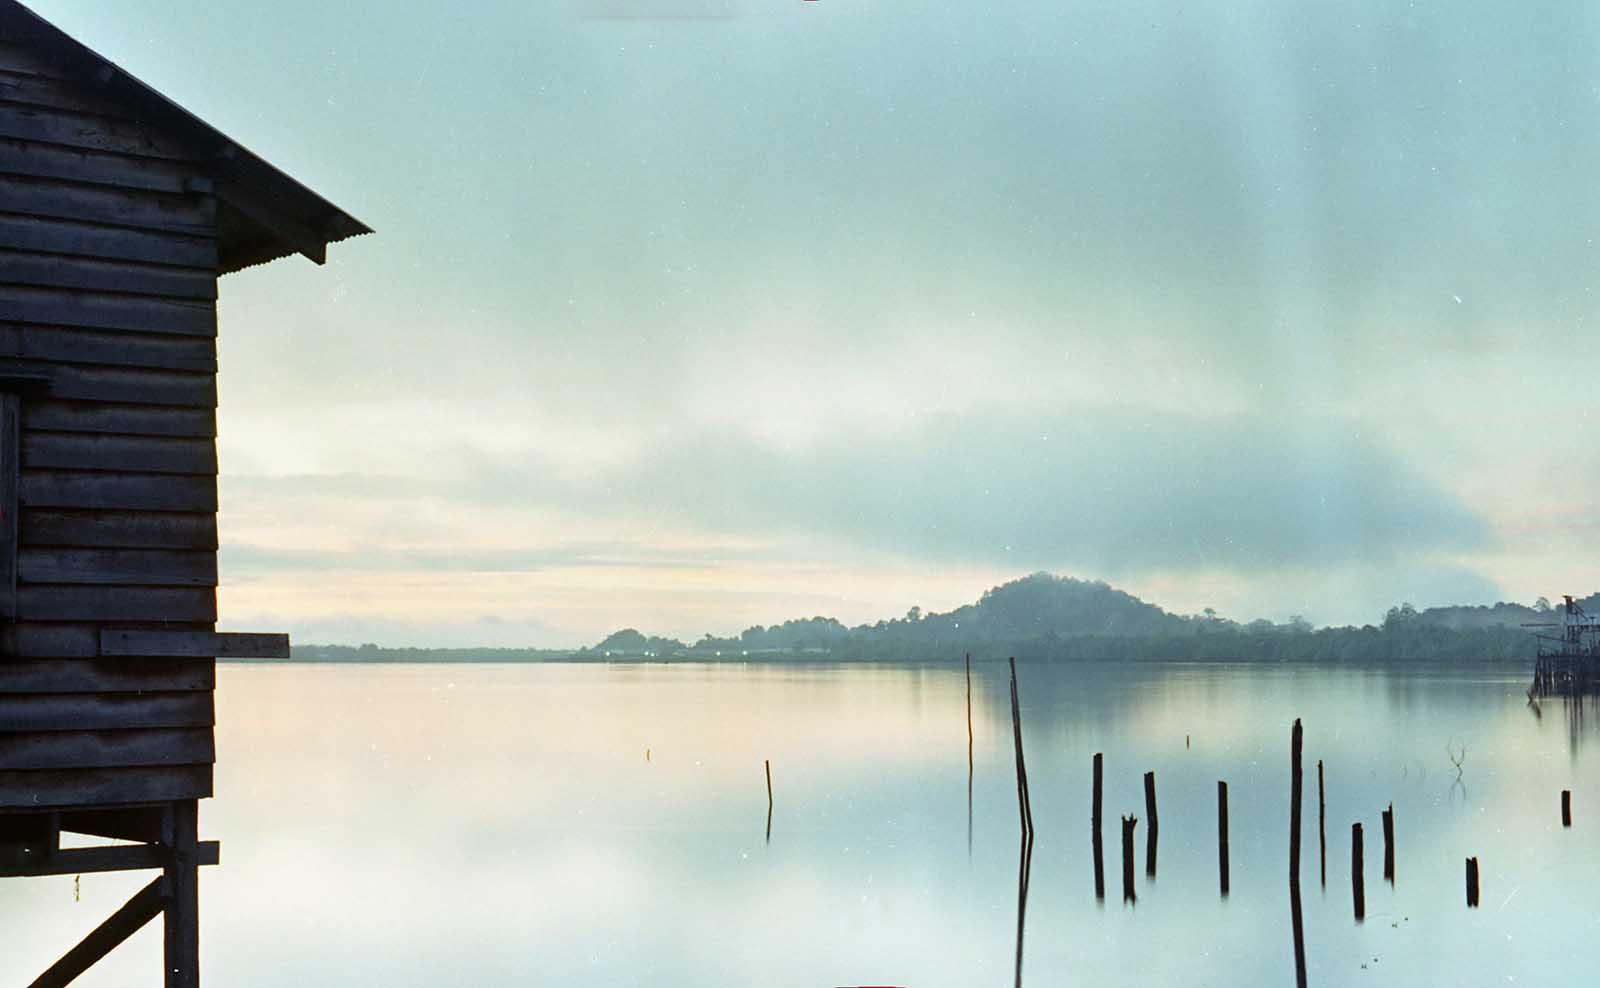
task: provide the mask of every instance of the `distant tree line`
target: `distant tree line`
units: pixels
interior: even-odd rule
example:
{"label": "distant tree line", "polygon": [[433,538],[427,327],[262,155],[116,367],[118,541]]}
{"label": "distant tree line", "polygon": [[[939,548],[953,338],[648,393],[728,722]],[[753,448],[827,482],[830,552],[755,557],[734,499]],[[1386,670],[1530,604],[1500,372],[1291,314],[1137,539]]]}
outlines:
{"label": "distant tree line", "polygon": [[[959,661],[964,654],[992,657],[1002,654],[1037,660],[1329,662],[1333,663],[1498,662],[1531,660],[1536,646],[1532,630],[1521,625],[1559,622],[1562,610],[1542,597],[1532,605],[1453,606],[1418,609],[1406,602],[1390,608],[1377,625],[1316,629],[1299,614],[1280,624],[1262,619],[1241,624],[1207,608],[1199,615],[1175,615],[1104,583],[1038,573],[989,589],[975,602],[944,613],[926,613],[914,606],[903,617],[850,627],[833,618],[818,616],[750,627],[734,637],[707,635],[692,643],[624,628],[589,648],[575,650],[519,649],[430,649],[333,646],[296,646],[293,657],[303,661],[368,662],[496,662],[640,659],[695,661]],[[1590,613],[1600,614],[1599,593],[1578,602]]]}

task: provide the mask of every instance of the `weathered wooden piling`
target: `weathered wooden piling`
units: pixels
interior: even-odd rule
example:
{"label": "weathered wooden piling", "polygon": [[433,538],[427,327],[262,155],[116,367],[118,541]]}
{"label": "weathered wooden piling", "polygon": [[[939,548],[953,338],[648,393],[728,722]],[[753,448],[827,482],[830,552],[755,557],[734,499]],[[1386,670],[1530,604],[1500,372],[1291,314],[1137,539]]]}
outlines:
{"label": "weathered wooden piling", "polygon": [[1561,794],[1561,809],[1562,823],[1563,827],[1571,827],[1571,790],[1563,790]]}
{"label": "weathered wooden piling", "polygon": [[1102,823],[1103,754],[1098,752],[1092,757],[1092,787],[1091,820],[1096,899],[1104,900],[1104,881]]}
{"label": "weathered wooden piling", "polygon": [[1384,878],[1393,886],[1395,879],[1394,824],[1394,815],[1392,803],[1382,813],[1382,823],[1384,842]]}
{"label": "weathered wooden piling", "polygon": [[1217,784],[1218,800],[1218,839],[1220,894],[1225,899],[1229,893],[1229,834],[1228,811],[1228,787],[1225,781],[1219,780]]}
{"label": "weathered wooden piling", "polygon": [[1352,883],[1354,918],[1358,923],[1364,921],[1364,857],[1362,824],[1356,822],[1352,827]]}
{"label": "weathered wooden piling", "polygon": [[1300,718],[1296,718],[1293,724],[1291,735],[1291,795],[1290,818],[1290,881],[1298,881],[1300,872],[1301,807],[1302,797],[1302,758],[1303,732]]}
{"label": "weathered wooden piling", "polygon": [[1031,804],[1022,741],[1019,697],[1014,656],[1009,659],[1010,671],[1010,690],[1018,789],[1020,826],[1025,839],[1031,844],[1034,832],[1031,810]]}
{"label": "weathered wooden piling", "polygon": [[1319,860],[1320,882],[1322,887],[1326,888],[1326,845],[1325,822],[1325,795],[1323,762],[1320,758],[1317,763],[1318,775],[1319,831]]}
{"label": "weathered wooden piling", "polygon": [[1093,754],[1092,765],[1092,800],[1091,819],[1094,830],[1098,833],[1101,827],[1102,813],[1103,757],[1102,752]]}
{"label": "weathered wooden piling", "polygon": [[968,757],[969,769],[967,793],[967,841],[970,860],[972,849],[973,817],[974,746],[974,736],[972,720],[971,693],[971,662],[970,653],[966,653],[966,717],[968,736]]}
{"label": "weathered wooden piling", "polygon": [[1156,801],[1154,773],[1151,771],[1144,774],[1144,788],[1147,819],[1147,858],[1146,876],[1153,879],[1157,876],[1157,855],[1159,824]]}
{"label": "weathered wooden piling", "polygon": [[1468,857],[1466,861],[1466,891],[1467,907],[1476,908],[1479,904],[1479,863],[1477,857]]}
{"label": "weathered wooden piling", "polygon": [[1121,817],[1123,890],[1125,902],[1136,902],[1135,875],[1134,833],[1137,823],[1137,816]]}

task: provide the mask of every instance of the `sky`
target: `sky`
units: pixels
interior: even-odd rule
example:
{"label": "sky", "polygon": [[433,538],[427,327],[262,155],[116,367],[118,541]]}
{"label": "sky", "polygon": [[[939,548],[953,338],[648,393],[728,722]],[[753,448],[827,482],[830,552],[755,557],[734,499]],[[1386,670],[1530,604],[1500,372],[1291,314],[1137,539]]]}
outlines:
{"label": "sky", "polygon": [[298,642],[576,646],[625,626],[691,639],[818,613],[853,623],[961,605],[996,583],[1037,570],[1103,580],[1178,612],[1365,624],[1394,604],[1486,603],[1593,591],[1600,457],[1589,456],[1600,195],[1600,10],[1592,4],[1160,2],[873,3],[842,0],[278,0],[29,0],[38,12],[375,228],[376,235],[332,246],[325,268],[296,257],[225,277],[219,304],[222,626],[291,632]]}

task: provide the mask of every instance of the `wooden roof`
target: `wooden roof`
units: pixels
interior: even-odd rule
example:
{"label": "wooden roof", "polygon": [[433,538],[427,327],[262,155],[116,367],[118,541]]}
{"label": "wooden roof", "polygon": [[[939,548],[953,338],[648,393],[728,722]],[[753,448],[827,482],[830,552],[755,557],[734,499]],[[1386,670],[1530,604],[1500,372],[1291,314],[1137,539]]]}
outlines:
{"label": "wooden roof", "polygon": [[143,123],[181,142],[214,178],[219,205],[218,230],[219,272],[226,273],[297,253],[324,264],[327,244],[372,232],[367,226],[42,18],[16,0],[0,0],[0,42],[26,46],[60,67],[65,76],[92,89],[98,97],[126,108],[127,118]]}

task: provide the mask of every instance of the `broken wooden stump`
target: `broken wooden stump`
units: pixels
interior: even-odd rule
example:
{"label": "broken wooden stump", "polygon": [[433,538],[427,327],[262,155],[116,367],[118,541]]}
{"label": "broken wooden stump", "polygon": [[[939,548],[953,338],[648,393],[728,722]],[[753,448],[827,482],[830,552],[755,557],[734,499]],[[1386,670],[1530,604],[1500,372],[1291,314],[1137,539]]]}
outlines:
{"label": "broken wooden stump", "polygon": [[1219,780],[1217,784],[1218,798],[1218,839],[1220,894],[1225,899],[1229,893],[1229,834],[1228,811],[1228,787],[1225,781]]}
{"label": "broken wooden stump", "polygon": [[1354,917],[1358,923],[1364,921],[1364,857],[1362,824],[1356,822],[1352,827],[1352,882]]}

